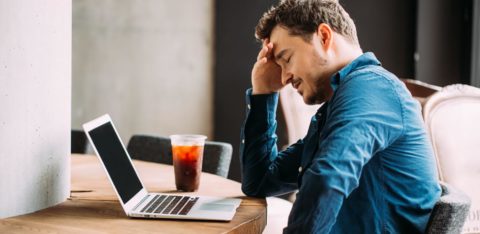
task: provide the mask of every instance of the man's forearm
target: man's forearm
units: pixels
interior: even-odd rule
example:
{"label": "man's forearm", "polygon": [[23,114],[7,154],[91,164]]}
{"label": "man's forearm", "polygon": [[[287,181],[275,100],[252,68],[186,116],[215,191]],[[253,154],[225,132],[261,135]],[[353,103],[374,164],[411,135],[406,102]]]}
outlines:
{"label": "man's forearm", "polygon": [[270,159],[275,157],[276,151],[276,138],[275,134],[276,124],[275,115],[277,104],[278,94],[262,95],[252,95],[252,90],[248,90],[246,98],[247,106],[247,116],[242,131],[242,139],[240,151],[240,156],[242,168],[242,188],[247,195],[256,196],[266,196],[265,192],[261,191],[265,178],[269,172],[268,170],[271,163]]}
{"label": "man's forearm", "polygon": [[345,198],[345,195],[326,182],[325,179],[320,176],[307,172],[302,186],[292,209],[287,228],[284,229],[284,233],[329,233],[335,223],[336,218],[339,212]]}
{"label": "man's forearm", "polygon": [[[296,187],[296,184],[288,184],[288,179],[280,178],[280,170],[287,171],[284,165],[298,164],[296,157],[288,157],[288,160],[295,160],[295,162],[285,162],[278,154],[276,143],[277,138],[275,134],[276,126],[275,114],[278,100],[278,94],[262,95],[251,95],[251,89],[247,93],[247,116],[242,131],[242,137],[240,151],[240,157],[242,168],[242,188],[245,194],[252,196],[268,196],[291,190]],[[279,155],[287,154],[287,152],[283,152]]]}

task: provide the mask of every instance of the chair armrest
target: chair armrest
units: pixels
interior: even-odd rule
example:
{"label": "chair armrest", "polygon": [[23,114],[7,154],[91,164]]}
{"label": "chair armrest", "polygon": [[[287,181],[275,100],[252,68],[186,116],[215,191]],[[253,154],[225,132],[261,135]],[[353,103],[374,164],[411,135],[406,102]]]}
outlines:
{"label": "chair armrest", "polygon": [[466,194],[459,190],[445,183],[441,182],[440,184],[442,188],[442,194],[440,198],[436,203],[431,214],[429,222],[427,226],[426,233],[433,233],[437,234],[446,233],[461,233],[464,224],[470,208],[471,204],[471,200]]}

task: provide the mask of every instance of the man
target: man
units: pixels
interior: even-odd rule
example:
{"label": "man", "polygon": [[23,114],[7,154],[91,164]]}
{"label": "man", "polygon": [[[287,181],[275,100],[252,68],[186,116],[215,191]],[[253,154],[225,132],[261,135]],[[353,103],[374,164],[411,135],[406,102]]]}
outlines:
{"label": "man", "polygon": [[[256,37],[264,42],[252,71],[252,88],[247,91],[247,114],[242,133],[241,157],[242,169],[242,189],[246,195],[262,197],[281,194],[299,189],[284,233],[423,233],[434,205],[441,193],[437,179],[436,166],[429,140],[425,132],[419,106],[399,79],[383,68],[372,53],[363,53],[358,41],[354,23],[336,0],[284,0],[264,14],[256,28]],[[313,118],[305,137],[281,152],[277,151],[275,130],[276,126],[275,115],[279,90],[290,83],[302,97],[306,104],[323,104]]]}

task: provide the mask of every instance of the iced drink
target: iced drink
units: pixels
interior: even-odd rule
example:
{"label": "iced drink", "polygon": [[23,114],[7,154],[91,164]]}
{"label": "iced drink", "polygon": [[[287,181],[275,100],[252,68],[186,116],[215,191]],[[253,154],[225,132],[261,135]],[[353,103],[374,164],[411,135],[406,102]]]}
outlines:
{"label": "iced drink", "polygon": [[198,190],[202,168],[204,143],[206,137],[201,135],[172,135],[171,138],[173,162],[175,174],[176,189],[184,191],[189,191],[189,192]]}

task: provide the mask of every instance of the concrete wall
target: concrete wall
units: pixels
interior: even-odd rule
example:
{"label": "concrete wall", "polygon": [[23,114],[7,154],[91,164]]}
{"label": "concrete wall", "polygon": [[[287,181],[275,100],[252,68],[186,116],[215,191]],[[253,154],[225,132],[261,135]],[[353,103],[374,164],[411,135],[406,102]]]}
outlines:
{"label": "concrete wall", "polygon": [[38,1],[16,0],[0,0],[0,169],[0,218],[32,212],[64,201],[69,196],[70,186],[70,122],[71,74],[71,1],[66,0],[58,1],[50,0]]}
{"label": "concrete wall", "polygon": [[175,133],[198,133],[212,136],[212,70],[213,2],[209,0],[186,0],[182,1],[168,0],[123,1],[107,0],[74,0],[73,5],[73,55],[72,128],[81,128],[81,124],[102,114],[110,113],[125,143],[133,133],[154,133],[164,135]]}

